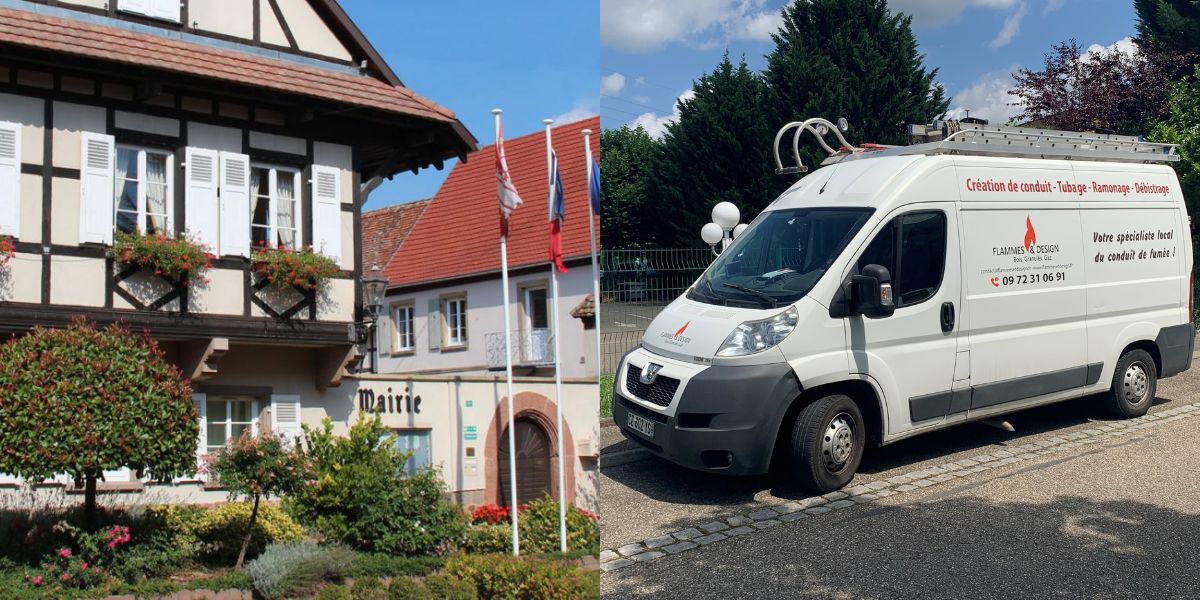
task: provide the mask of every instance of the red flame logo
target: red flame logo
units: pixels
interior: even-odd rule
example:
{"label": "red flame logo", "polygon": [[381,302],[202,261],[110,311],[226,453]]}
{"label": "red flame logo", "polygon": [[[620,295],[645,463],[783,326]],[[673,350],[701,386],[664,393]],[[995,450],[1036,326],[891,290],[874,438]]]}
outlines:
{"label": "red flame logo", "polygon": [[1031,250],[1032,245],[1036,243],[1036,233],[1029,216],[1027,216],[1026,224],[1027,230],[1024,239],[1024,246],[1027,252]]}
{"label": "red flame logo", "polygon": [[689,326],[691,321],[687,321],[680,329],[678,329],[675,333],[673,337],[677,338],[683,334]]}

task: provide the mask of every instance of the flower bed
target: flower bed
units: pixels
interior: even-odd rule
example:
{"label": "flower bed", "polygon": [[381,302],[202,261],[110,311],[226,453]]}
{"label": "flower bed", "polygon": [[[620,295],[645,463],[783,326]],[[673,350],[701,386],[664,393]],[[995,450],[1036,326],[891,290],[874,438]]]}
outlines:
{"label": "flower bed", "polygon": [[129,265],[138,265],[148,269],[153,269],[156,275],[169,277],[179,280],[185,285],[190,278],[205,282],[204,273],[211,268],[211,263],[214,257],[205,246],[185,236],[171,238],[161,233],[149,234],[131,234],[122,232],[117,234],[114,244],[107,250],[107,256],[116,262]]}
{"label": "flower bed", "polygon": [[274,247],[263,245],[256,249],[252,258],[254,271],[276,286],[283,287],[292,286],[307,290],[315,290],[329,279],[339,277],[340,270],[335,261],[330,258],[313,251],[311,246],[299,251],[285,247]]}
{"label": "flower bed", "polygon": [[15,254],[15,244],[13,239],[8,236],[0,236],[0,265],[4,265],[11,261]]}

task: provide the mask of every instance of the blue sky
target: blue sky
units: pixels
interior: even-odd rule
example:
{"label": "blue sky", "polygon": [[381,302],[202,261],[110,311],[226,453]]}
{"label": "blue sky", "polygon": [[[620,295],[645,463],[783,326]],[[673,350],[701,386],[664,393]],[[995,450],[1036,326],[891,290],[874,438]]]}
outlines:
{"label": "blue sky", "polygon": [[[658,135],[671,117],[676,98],[691,87],[692,81],[716,65],[727,47],[734,59],[744,54],[751,68],[762,69],[773,46],[768,34],[778,28],[780,9],[788,3],[783,0],[603,0],[601,11],[601,87],[600,110],[603,127],[610,128],[637,121]],[[1005,92],[1013,86],[1010,73],[1021,67],[1039,69],[1051,45],[1075,37],[1085,49],[1091,45],[1129,47],[1126,38],[1135,34],[1132,0],[891,0],[888,6],[913,16],[914,31],[928,67],[939,67],[939,80],[953,98],[950,110],[959,117],[963,108],[971,108],[971,114],[999,122],[1015,116],[1020,111],[1004,104],[1012,101]]]}
{"label": "blue sky", "polygon": [[[372,0],[341,0],[341,4],[408,88],[452,110],[484,146],[495,140],[491,108],[503,107],[506,138],[541,130],[543,119],[573,120],[598,113],[597,78],[599,70],[599,3],[595,0],[552,2],[533,0],[483,2],[476,0],[441,0],[434,2],[400,2]],[[430,197],[435,193],[452,165],[442,171],[422,170],[419,174],[401,173],[372,193],[367,209]]]}

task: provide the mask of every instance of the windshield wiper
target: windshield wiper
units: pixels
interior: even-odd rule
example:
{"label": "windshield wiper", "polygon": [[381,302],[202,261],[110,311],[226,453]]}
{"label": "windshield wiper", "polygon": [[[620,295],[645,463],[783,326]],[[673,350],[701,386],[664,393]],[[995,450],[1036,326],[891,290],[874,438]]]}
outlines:
{"label": "windshield wiper", "polygon": [[765,301],[769,308],[777,308],[778,306],[777,301],[770,295],[758,290],[726,282],[723,282],[722,285],[730,288],[749,293]]}
{"label": "windshield wiper", "polygon": [[[699,285],[693,287],[691,291],[698,296],[702,296],[723,306],[728,306],[728,302],[727,298],[721,296],[713,290],[710,282],[706,279],[702,279]],[[702,287],[707,287],[708,291],[703,293]]]}

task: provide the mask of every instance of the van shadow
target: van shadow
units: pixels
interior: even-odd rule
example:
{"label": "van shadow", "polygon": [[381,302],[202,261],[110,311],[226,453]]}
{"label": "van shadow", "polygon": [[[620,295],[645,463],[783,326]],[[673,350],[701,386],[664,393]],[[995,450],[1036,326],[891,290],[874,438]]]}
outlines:
{"label": "van shadow", "polygon": [[930,503],[848,510],[842,518],[828,515],[792,523],[756,534],[752,544],[738,544],[721,551],[692,551],[682,559],[670,558],[605,576],[603,595],[607,598],[689,598],[775,597],[783,589],[790,598],[1200,598],[1200,570],[1196,569],[1191,541],[1200,537],[1200,516],[1144,501],[1102,501],[1068,494],[1042,502],[996,501],[978,497],[956,497]]}
{"label": "van shadow", "polygon": [[[882,447],[867,447],[858,474],[849,486],[914,470],[928,460],[932,465],[956,460],[954,455],[994,446],[998,449],[1028,443],[1028,438],[1092,423],[1100,424],[1118,419],[1107,414],[1101,398],[1096,395],[1030,409],[1001,417],[1013,425],[1015,432],[1009,432],[977,422],[965,424],[921,435]],[[792,483],[780,460],[776,460],[771,473],[757,476],[730,476],[694,471],[654,456],[635,462],[605,468],[601,456],[601,472],[604,477],[658,501],[681,505],[728,505],[732,507],[753,502],[764,494],[786,500],[797,500],[817,495]],[[1174,401],[1161,395],[1155,398],[1155,405],[1168,404]],[[681,521],[683,527],[695,525]]]}

